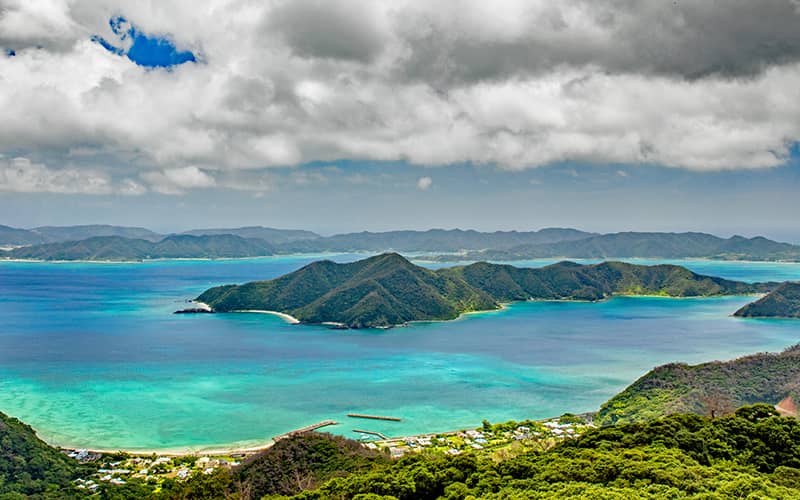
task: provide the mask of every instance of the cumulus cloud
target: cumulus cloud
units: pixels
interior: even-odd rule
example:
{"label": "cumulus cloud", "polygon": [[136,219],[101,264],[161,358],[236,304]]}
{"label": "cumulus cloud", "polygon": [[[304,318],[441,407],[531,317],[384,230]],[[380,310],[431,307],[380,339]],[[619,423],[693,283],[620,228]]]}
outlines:
{"label": "cumulus cloud", "polygon": [[417,184],[418,189],[423,190],[423,191],[427,190],[432,186],[433,182],[431,178],[426,176],[418,179]]}
{"label": "cumulus cloud", "polygon": [[182,194],[187,190],[199,188],[209,188],[216,185],[215,179],[207,173],[195,166],[189,166],[185,167],[165,169],[160,171],[153,171],[142,173],[142,179],[149,183],[151,189],[159,193],[173,195]]}
{"label": "cumulus cloud", "polygon": [[[0,52],[15,51],[15,57],[0,55],[0,155],[29,157],[48,165],[61,165],[67,157],[74,172],[98,173],[99,166],[74,151],[100,150],[110,160],[102,175],[116,180],[118,164],[139,171],[120,176],[132,181],[108,188],[133,194],[148,188],[172,195],[199,188],[244,186],[225,180],[235,172],[342,159],[398,160],[427,165],[479,163],[510,169],[524,169],[566,161],[639,165],[656,164],[696,170],[773,167],[784,164],[800,134],[800,14],[795,0],[665,1],[658,0],[486,1],[469,0],[436,2],[327,0],[214,0],[200,8],[189,0],[129,2],[114,0],[0,0]],[[168,37],[178,50],[192,50],[200,61],[164,69],[145,69],[91,41],[92,34],[112,39],[108,19],[121,15],[149,36]]]}
{"label": "cumulus cloud", "polygon": [[51,169],[42,164],[33,163],[27,158],[18,157],[10,160],[4,160],[0,157],[0,191],[31,193],[43,192],[73,194],[109,194],[113,191],[110,178],[106,174],[99,172],[72,168],[58,169]]}

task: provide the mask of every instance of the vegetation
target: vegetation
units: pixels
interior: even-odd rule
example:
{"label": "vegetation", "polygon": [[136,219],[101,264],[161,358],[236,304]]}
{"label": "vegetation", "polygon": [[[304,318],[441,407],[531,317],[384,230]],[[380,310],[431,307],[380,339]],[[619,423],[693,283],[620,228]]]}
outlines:
{"label": "vegetation", "polygon": [[78,493],[72,482],[83,471],[78,463],[45,443],[38,438],[32,428],[16,419],[0,413],[0,499],[7,500],[29,498],[57,498],[74,497]]}
{"label": "vegetation", "polygon": [[337,322],[354,328],[391,326],[414,320],[453,319],[464,311],[494,309],[498,306],[491,296],[466,284],[463,280],[451,278],[436,272],[416,266],[397,254],[386,254],[347,264],[339,264],[329,261],[315,262],[275,280],[211,288],[196,299],[207,304],[217,311],[256,310],[270,310],[288,313],[302,321],[310,323]]}
{"label": "vegetation", "polygon": [[44,244],[18,248],[6,252],[5,257],[24,259],[55,260],[116,260],[123,261],[165,258],[229,258],[271,255],[274,247],[262,240],[244,238],[228,234],[222,235],[195,236],[187,235],[172,235],[155,242],[139,239],[132,239],[115,236],[100,236],[77,241]]}
{"label": "vegetation", "polygon": [[560,257],[567,258],[671,258],[675,259],[688,258],[704,258],[730,260],[771,260],[800,261],[800,246],[777,242],[762,237],[748,238],[736,236],[726,239],[703,233],[654,233],[624,232],[592,236],[573,241],[567,241],[530,245],[522,245],[508,249],[492,249],[457,255],[440,255],[439,260],[449,261],[454,259],[473,260],[513,260]]}
{"label": "vegetation", "polygon": [[[693,415],[675,415],[643,423],[625,424],[590,430],[578,438],[564,438],[551,447],[509,447],[501,455],[491,450],[476,450],[455,455],[436,452],[410,453],[395,461],[381,455],[356,452],[358,444],[344,445],[345,440],[312,433],[293,437],[280,452],[269,450],[248,464],[229,471],[221,470],[209,475],[196,474],[183,483],[168,484],[150,498],[180,498],[299,499],[382,499],[386,500],[575,498],[642,499],[681,498],[708,499],[739,498],[788,499],[800,497],[800,421],[778,416],[772,406],[760,404],[741,408],[734,414],[715,419]],[[303,477],[328,478],[320,487],[315,481],[303,483]],[[269,465],[261,469],[251,466],[259,461]]]}
{"label": "vegetation", "polygon": [[735,313],[735,316],[744,317],[779,318],[800,318],[800,283],[796,282],[787,282],[782,284],[762,298],[750,304],[744,306]]}
{"label": "vegetation", "polygon": [[379,452],[367,449],[358,442],[329,434],[310,433],[280,440],[270,449],[245,461],[233,474],[240,490],[249,492],[252,497],[259,498],[268,495],[290,495],[297,494],[305,490],[317,488],[330,479],[354,473],[365,473],[388,464],[389,457]]}
{"label": "vegetation", "polygon": [[617,262],[587,265],[565,262],[537,269],[526,269],[503,265],[484,263],[433,271],[415,265],[398,254],[390,253],[347,264],[339,264],[329,261],[316,262],[277,279],[211,288],[197,298],[219,312],[246,310],[270,310],[290,314],[302,322],[315,323],[335,322],[352,328],[392,326],[416,320],[450,320],[465,312],[496,309],[500,302],[536,299],[547,300],[601,300],[614,295],[651,294],[670,296],[701,296],[750,293],[767,290],[771,284],[754,285],[699,275],[677,265],[641,266]]}
{"label": "vegetation", "polygon": [[694,413],[704,415],[722,415],[739,406],[759,402],[775,404],[787,398],[800,402],[800,346],[794,346],[781,353],[763,353],[747,356],[728,362],[713,362],[692,366],[680,363],[674,363],[655,368],[602,406],[597,416],[597,422],[604,424],[647,420],[672,413]]}

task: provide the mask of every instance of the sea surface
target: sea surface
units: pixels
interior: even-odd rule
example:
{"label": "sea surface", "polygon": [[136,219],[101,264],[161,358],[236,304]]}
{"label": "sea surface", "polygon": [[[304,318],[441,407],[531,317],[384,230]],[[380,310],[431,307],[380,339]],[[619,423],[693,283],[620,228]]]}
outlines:
{"label": "sea surface", "polygon": [[[674,361],[695,363],[764,351],[779,351],[800,341],[800,321],[736,319],[729,315],[753,297],[692,299],[618,298],[601,303],[519,302],[502,311],[467,315],[456,321],[423,323],[387,330],[346,331],[289,324],[275,316],[263,314],[171,315],[209,286],[276,277],[319,258],[313,255],[239,260],[126,263],[38,263],[0,262],[0,410],[32,425],[46,441],[57,445],[110,449],[200,450],[210,448],[257,445],[276,435],[329,418],[342,423],[326,430],[356,438],[353,429],[368,429],[394,436],[475,427],[485,418],[492,422],[546,417],[592,410],[656,365]],[[701,273],[749,281],[800,280],[800,264],[788,264],[689,260],[676,262]],[[398,416],[403,422],[356,420],[345,416],[349,412]],[[335,261],[352,261],[364,255],[326,255]],[[515,264],[541,267],[554,261],[536,259]],[[637,259],[632,262],[650,264],[663,261]]]}

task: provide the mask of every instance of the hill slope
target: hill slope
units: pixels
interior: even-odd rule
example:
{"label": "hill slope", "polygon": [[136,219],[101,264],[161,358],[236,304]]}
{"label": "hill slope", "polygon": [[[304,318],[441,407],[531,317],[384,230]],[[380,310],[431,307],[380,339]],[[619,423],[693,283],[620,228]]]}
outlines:
{"label": "hill slope", "polygon": [[32,428],[16,419],[0,413],[0,498],[14,493],[30,497],[63,498],[71,497],[75,492],[71,482],[79,471],[79,466],[77,462],[69,458],[58,450],[49,446],[38,438]]}
{"label": "hill slope", "polygon": [[256,239],[248,239],[228,234],[204,236],[176,235],[170,236],[156,242],[112,236],[88,238],[84,240],[44,244],[18,248],[4,253],[4,257],[20,259],[61,260],[138,260],[162,258],[233,258],[272,255],[273,247],[264,241]]}
{"label": "hill slope", "polygon": [[673,413],[723,414],[741,405],[761,402],[775,404],[788,397],[792,397],[795,402],[800,400],[800,346],[795,346],[781,353],[761,353],[726,362],[711,362],[693,366],[680,363],[674,363],[655,368],[602,406],[596,420],[604,424],[626,421],[641,421]]}
{"label": "hill slope", "polygon": [[739,309],[734,315],[739,317],[770,318],[800,318],[800,282],[785,282],[762,298]]}
{"label": "hill slope", "polygon": [[216,311],[257,310],[270,310],[288,313],[303,322],[312,323],[334,322],[353,327],[382,327],[400,324],[415,320],[452,319],[465,311],[494,309],[499,307],[492,297],[460,281],[414,265],[397,254],[384,254],[348,264],[337,264],[330,261],[321,261],[310,264],[294,272],[273,280],[211,288],[196,299],[208,304]]}
{"label": "hill slope", "polygon": [[390,253],[347,264],[339,264],[329,261],[316,262],[277,279],[211,288],[197,298],[219,312],[243,310],[269,310],[287,313],[306,323],[336,322],[351,327],[385,327],[417,320],[438,320],[453,319],[463,312],[496,309],[500,302],[536,299],[543,300],[599,300],[621,294],[654,294],[672,296],[701,296],[752,293],[768,289],[771,285],[765,284],[754,285],[699,275],[677,265],[643,266],[614,262],[586,266],[565,262],[537,269],[524,269],[511,266],[483,263],[433,271],[415,265],[398,254]]}

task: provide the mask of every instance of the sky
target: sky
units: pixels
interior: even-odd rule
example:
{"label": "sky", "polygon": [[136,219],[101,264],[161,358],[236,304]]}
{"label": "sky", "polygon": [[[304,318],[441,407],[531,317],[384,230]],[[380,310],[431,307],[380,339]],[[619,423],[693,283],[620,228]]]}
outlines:
{"label": "sky", "polygon": [[661,0],[486,1],[218,0],[208,1],[0,0],[0,223],[21,227],[91,223],[140,225],[164,232],[202,226],[262,225],[310,229],[325,234],[347,231],[456,227],[489,230],[567,226],[602,232],[630,230],[703,231],[721,235],[759,235],[800,243],[800,200],[800,0],[665,1]]}

